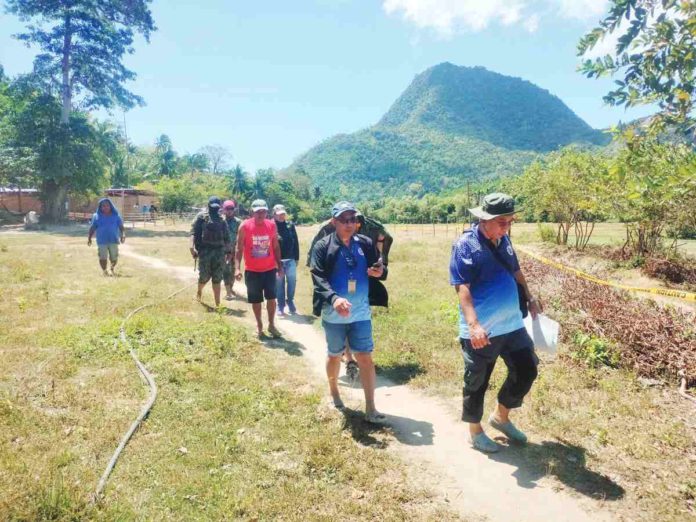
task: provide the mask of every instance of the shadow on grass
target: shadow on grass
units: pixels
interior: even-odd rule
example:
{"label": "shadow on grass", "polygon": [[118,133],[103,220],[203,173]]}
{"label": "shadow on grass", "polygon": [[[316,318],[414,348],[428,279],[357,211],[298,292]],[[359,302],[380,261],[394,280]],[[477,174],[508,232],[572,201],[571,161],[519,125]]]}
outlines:
{"label": "shadow on grass", "polygon": [[208,313],[218,313],[222,315],[235,317],[240,318],[246,316],[247,312],[244,310],[240,310],[226,307],[222,306],[219,309],[203,302],[199,302],[200,305],[205,308]]}
{"label": "shadow on grass", "polygon": [[304,315],[300,314],[292,315],[289,314],[285,316],[283,320],[298,324],[313,324],[318,318],[312,315]]}
{"label": "shadow on grass", "polygon": [[349,430],[354,440],[363,445],[385,449],[388,445],[388,441],[383,437],[378,439],[372,434],[390,435],[397,439],[400,443],[412,446],[432,445],[434,431],[431,423],[394,415],[386,414],[386,421],[384,425],[375,424],[365,421],[365,413],[345,407],[341,412],[344,417],[343,430]]}
{"label": "shadow on grass", "polygon": [[[519,486],[525,488],[536,488],[538,480],[548,475],[553,476],[566,486],[585,496],[598,500],[616,501],[624,497],[625,490],[609,478],[586,467],[586,452],[584,448],[563,442],[544,441],[540,444],[530,443],[523,446],[513,446],[504,449],[498,453],[488,455],[490,459],[517,467],[513,475],[517,480]],[[496,438],[500,442],[506,439]]]}
{"label": "shadow on grass", "polygon": [[265,346],[272,349],[283,349],[288,355],[295,356],[303,356],[303,345],[297,342],[282,338],[272,338],[265,335],[261,340],[262,340]]}
{"label": "shadow on grass", "polygon": [[[378,387],[383,387],[391,385],[389,384],[398,385],[405,384],[407,383],[417,376],[425,373],[425,370],[419,365],[415,363],[408,363],[404,364],[401,364],[385,366],[379,366],[376,368],[378,376]],[[387,379],[392,383],[386,384],[380,377]]]}

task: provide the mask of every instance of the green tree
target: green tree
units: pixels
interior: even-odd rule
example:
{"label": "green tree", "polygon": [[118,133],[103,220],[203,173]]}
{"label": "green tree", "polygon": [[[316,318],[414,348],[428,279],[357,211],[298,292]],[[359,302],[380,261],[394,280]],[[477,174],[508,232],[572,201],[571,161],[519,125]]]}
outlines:
{"label": "green tree", "polygon": [[170,177],[175,176],[177,169],[177,155],[173,148],[171,140],[166,134],[162,134],[156,141],[155,147],[156,161],[156,171],[159,176]]}
{"label": "green tree", "polygon": [[[70,142],[70,114],[76,107],[85,110],[100,108],[110,109],[116,106],[127,108],[143,103],[142,99],[125,88],[123,84],[136,76],[122,64],[123,55],[132,53],[134,32],[140,33],[149,41],[150,34],[155,28],[148,6],[151,0],[6,0],[7,10],[28,24],[28,31],[15,37],[29,45],[37,45],[41,51],[34,60],[34,74],[41,83],[45,92],[50,92],[53,85],[60,85],[60,111],[58,124],[65,127],[51,134],[64,136],[61,151],[74,150]],[[71,171],[42,172],[48,176],[42,183],[42,192],[47,203],[44,213],[49,219],[59,220],[64,217],[67,186],[78,187]],[[58,158],[54,163],[61,168],[69,168],[70,163]]]}
{"label": "green tree", "polygon": [[587,244],[593,231],[595,222],[605,217],[606,199],[608,192],[605,188],[607,165],[606,159],[600,155],[568,147],[530,165],[520,177],[510,183],[516,196],[523,204],[533,219],[540,220],[545,218],[558,224],[556,240],[558,244],[567,244],[570,232],[575,231],[575,247],[582,250]]}
{"label": "green tree", "polygon": [[696,55],[696,0],[612,0],[607,18],[580,40],[578,47],[578,56],[583,56],[605,38],[614,33],[620,33],[613,55],[584,60],[579,70],[589,78],[620,74],[624,77],[616,82],[617,88],[609,92],[604,98],[607,103],[629,107],[641,104],[658,103],[663,120],[681,123],[689,119],[693,109],[695,87]]}

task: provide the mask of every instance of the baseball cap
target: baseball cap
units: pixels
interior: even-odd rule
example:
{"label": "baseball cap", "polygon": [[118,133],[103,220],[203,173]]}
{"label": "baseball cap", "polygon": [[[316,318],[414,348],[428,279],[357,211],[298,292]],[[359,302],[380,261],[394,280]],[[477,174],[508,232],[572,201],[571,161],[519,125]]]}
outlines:
{"label": "baseball cap", "polygon": [[211,196],[209,199],[208,203],[208,207],[211,208],[217,208],[219,209],[222,205],[221,199],[219,197],[215,196]]}
{"label": "baseball cap", "polygon": [[232,208],[236,208],[236,205],[234,201],[232,200],[225,200],[222,206],[223,209]]}
{"label": "baseball cap", "polygon": [[261,199],[257,199],[252,202],[251,207],[252,212],[254,212],[262,210],[268,210],[268,206],[265,200]]}
{"label": "baseball cap", "polygon": [[287,214],[287,212],[285,206],[281,204],[278,204],[273,207],[273,214]]}
{"label": "baseball cap", "polygon": [[357,210],[353,203],[346,201],[342,201],[335,204],[332,209],[332,216],[337,219],[341,214],[348,211],[357,212]]}

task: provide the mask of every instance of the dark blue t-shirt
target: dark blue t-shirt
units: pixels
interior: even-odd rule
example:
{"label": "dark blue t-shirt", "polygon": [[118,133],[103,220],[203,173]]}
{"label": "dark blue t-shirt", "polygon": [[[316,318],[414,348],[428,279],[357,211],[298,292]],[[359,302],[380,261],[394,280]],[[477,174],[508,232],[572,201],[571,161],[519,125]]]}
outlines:
{"label": "dark blue t-shirt", "polygon": [[[520,310],[516,281],[511,273],[503,267],[484,243],[485,238],[477,225],[465,232],[453,246],[450,264],[450,284],[455,285],[468,284],[479,323],[490,337],[501,335],[523,328],[523,318]],[[499,255],[515,273],[520,269],[518,261],[507,234],[500,241],[496,248]],[[460,306],[459,334],[461,338],[470,339],[468,325]]]}
{"label": "dark blue t-shirt", "polygon": [[92,225],[96,230],[96,240],[98,245],[117,244],[120,242],[120,228],[123,224],[121,217],[117,214],[106,215],[102,213],[94,213],[92,220]]}
{"label": "dark blue t-shirt", "polygon": [[[325,303],[322,312],[322,319],[327,322],[345,324],[371,319],[371,310],[369,304],[369,277],[367,273],[367,259],[356,237],[352,237],[350,245],[350,249],[342,244],[333,269],[328,279],[332,289],[341,297],[348,299],[352,306],[349,317],[341,317],[330,304]],[[349,293],[349,279],[354,279],[356,283],[355,293]]]}

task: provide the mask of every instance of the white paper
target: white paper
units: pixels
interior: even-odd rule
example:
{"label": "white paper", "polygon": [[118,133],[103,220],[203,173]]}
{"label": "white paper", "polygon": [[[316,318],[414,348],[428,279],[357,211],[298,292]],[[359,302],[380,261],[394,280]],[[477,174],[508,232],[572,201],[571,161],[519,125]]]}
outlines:
{"label": "white paper", "polygon": [[531,313],[524,320],[525,328],[532,339],[534,343],[535,348],[552,355],[556,353],[560,327],[559,323],[542,314],[537,315],[536,319],[532,320]]}

